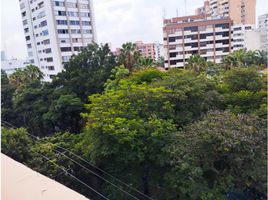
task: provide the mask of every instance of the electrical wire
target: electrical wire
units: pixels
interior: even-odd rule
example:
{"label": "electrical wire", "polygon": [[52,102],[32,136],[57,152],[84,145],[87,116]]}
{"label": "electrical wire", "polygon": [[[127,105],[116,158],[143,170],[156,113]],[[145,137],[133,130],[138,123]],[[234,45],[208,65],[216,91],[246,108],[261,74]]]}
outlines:
{"label": "electrical wire", "polygon": [[111,200],[109,199],[93,188],[88,185],[72,174],[70,173],[66,170],[57,164],[56,162],[52,161],[53,160],[49,158],[38,152],[35,152],[38,154],[49,162],[50,162],[60,169],[66,174],[67,174],[74,179],[88,188],[92,191],[99,195],[100,196],[104,199],[107,200]]}
{"label": "electrical wire", "polygon": [[[102,172],[108,176],[112,178],[118,182],[124,185],[130,189],[151,200],[153,200],[153,199],[145,194],[134,188],[130,186],[126,183],[117,178],[105,171],[94,165],[78,155],[67,149],[57,145],[50,142],[50,144],[54,145],[54,146],[66,151],[74,156],[78,158],[92,167]],[[112,183],[94,172],[83,165],[75,161],[71,158],[67,156],[63,153],[56,150],[53,151],[57,151],[56,152],[61,154],[64,156],[68,159],[75,163],[81,167],[82,167],[96,176],[107,182],[126,194],[137,200],[139,200],[138,198],[127,192],[118,186]],[[39,140],[39,137],[37,137],[27,132],[27,134],[37,140]],[[8,122],[4,121],[1,121],[9,125],[14,128],[18,128]]]}

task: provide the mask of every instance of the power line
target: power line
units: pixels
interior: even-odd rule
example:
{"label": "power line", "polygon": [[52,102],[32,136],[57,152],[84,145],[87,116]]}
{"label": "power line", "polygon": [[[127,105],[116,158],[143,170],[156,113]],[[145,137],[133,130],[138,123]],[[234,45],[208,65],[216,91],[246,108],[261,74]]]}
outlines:
{"label": "power line", "polygon": [[60,166],[55,162],[53,161],[49,158],[45,156],[44,155],[37,152],[36,152],[37,154],[53,164],[60,169],[66,174],[67,174],[77,181],[79,182],[94,192],[106,200],[111,200],[109,199],[93,188],[88,185],[72,174],[70,173],[66,170]]}
{"label": "power line", "polygon": [[[66,151],[71,154],[83,161],[85,162],[92,167],[102,172],[108,176],[112,178],[118,182],[124,185],[130,189],[151,200],[153,200],[152,198],[136,189],[130,186],[126,183],[115,177],[107,172],[92,164],[83,158],[78,155],[67,149],[57,145],[50,142],[49,143],[53,145],[55,145],[54,146]],[[107,182],[126,194],[137,200],[139,200],[138,198],[127,192],[118,186],[112,183],[94,172],[86,167],[67,156],[63,153],[53,149],[56,152],[61,154],[73,162],[87,170],[96,176]],[[39,140],[39,138],[27,132],[27,134],[37,140]],[[4,121],[1,121],[7,124],[8,124],[14,128],[18,128],[8,122]]]}
{"label": "power line", "polygon": [[77,162],[71,158],[67,156],[63,153],[56,150],[53,150],[56,152],[61,154],[65,157],[78,165],[88,171],[96,176],[101,179],[115,187],[126,194],[137,200],[140,200],[131,194],[127,192],[118,186],[109,181],[96,173],[86,167],[81,164]]}

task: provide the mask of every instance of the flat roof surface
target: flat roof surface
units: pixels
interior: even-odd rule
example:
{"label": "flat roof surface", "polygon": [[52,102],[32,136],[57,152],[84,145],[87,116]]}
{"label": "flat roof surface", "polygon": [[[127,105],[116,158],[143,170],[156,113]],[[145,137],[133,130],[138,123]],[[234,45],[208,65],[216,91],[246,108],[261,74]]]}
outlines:
{"label": "flat roof surface", "polygon": [[18,162],[15,161],[3,154],[1,154],[1,199],[4,200],[88,200],[87,198],[78,193],[55,181],[41,174],[34,171]]}

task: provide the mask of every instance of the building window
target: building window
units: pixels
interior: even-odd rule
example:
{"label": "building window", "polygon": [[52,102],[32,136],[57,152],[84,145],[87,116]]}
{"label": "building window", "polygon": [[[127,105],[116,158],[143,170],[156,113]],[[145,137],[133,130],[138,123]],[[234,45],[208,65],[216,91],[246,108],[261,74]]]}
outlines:
{"label": "building window", "polygon": [[79,29],[71,29],[71,33],[74,34],[80,34],[81,32],[81,30]]}
{"label": "building window", "polygon": [[32,46],[31,44],[27,44],[27,48],[29,49],[33,47]]}
{"label": "building window", "polygon": [[83,33],[86,34],[91,34],[92,32],[92,30],[83,30]]}
{"label": "building window", "polygon": [[216,23],[215,28],[220,28],[224,29],[229,28],[229,24],[227,23],[223,24],[217,24]]}
{"label": "building window", "polygon": [[48,30],[44,30],[44,32],[43,30],[41,35],[45,36],[49,35],[49,34]]}
{"label": "building window", "polygon": [[39,27],[43,27],[47,25],[47,21],[46,20],[41,22],[40,21]]}
{"label": "building window", "polygon": [[64,3],[64,2],[55,1],[54,4],[56,6],[65,6]]}
{"label": "building window", "polygon": [[68,34],[69,33],[68,29],[58,29],[58,33],[61,34]]}
{"label": "building window", "polygon": [[82,21],[82,25],[85,26],[90,26],[91,24],[91,22],[89,21]]}
{"label": "building window", "polygon": [[66,16],[66,12],[64,11],[55,11],[55,15],[58,16]]}
{"label": "building window", "polygon": [[50,44],[50,40],[48,39],[47,39],[43,41],[43,44],[46,45]]}
{"label": "building window", "polygon": [[78,17],[78,12],[73,12],[69,11],[67,12],[68,16],[73,17]]}
{"label": "building window", "polygon": [[80,25],[80,21],[76,21],[73,20],[69,21],[70,25]]}
{"label": "building window", "polygon": [[74,51],[81,51],[83,47],[74,47]]}
{"label": "building window", "polygon": [[51,57],[50,57],[45,60],[48,62],[53,62],[53,58]]}
{"label": "building window", "polygon": [[29,31],[29,28],[25,28],[24,31],[26,33],[30,32]]}
{"label": "building window", "polygon": [[72,51],[71,48],[72,47],[61,47],[61,52],[67,52]]}
{"label": "building window", "polygon": [[197,32],[198,31],[198,27],[196,26],[192,26],[194,27],[185,27],[184,30],[185,31]]}
{"label": "building window", "polygon": [[47,66],[47,68],[50,72],[51,71],[55,70],[55,67],[53,66]]}
{"label": "building window", "polygon": [[240,27],[236,27],[238,28],[234,28],[234,31],[238,31],[243,29]]}
{"label": "building window", "polygon": [[45,11],[43,11],[39,13],[37,17],[37,19],[39,19],[45,16],[45,14],[46,16]]}
{"label": "building window", "polygon": [[57,20],[57,25],[68,25],[67,20]]}
{"label": "building window", "polygon": [[23,25],[27,25],[28,23],[26,18],[24,21],[23,19]]}
{"label": "building window", "polygon": [[80,17],[90,17],[90,13],[84,12],[80,12]]}
{"label": "building window", "polygon": [[27,42],[28,41],[30,40],[30,36],[27,36],[25,37]]}
{"label": "building window", "polygon": [[70,39],[60,39],[60,43],[70,43]]}
{"label": "building window", "polygon": [[44,53],[48,53],[47,54],[52,52],[51,48],[48,48],[44,50],[46,52]]}
{"label": "building window", "polygon": [[69,62],[69,61],[71,57],[69,56],[62,56],[62,61],[65,62]]}
{"label": "building window", "polygon": [[23,18],[24,17],[26,16],[26,11],[25,11],[21,14]]}

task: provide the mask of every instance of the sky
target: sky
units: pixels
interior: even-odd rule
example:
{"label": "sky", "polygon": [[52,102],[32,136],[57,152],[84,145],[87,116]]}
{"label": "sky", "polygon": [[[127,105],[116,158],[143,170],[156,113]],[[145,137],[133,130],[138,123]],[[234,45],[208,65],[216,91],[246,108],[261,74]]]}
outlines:
{"label": "sky", "polygon": [[[162,20],[164,13],[166,18],[185,15],[194,14],[195,8],[202,6],[204,0],[186,0],[186,11],[185,8],[184,0],[93,0],[96,25],[97,37],[98,43],[111,43],[113,49],[120,46],[127,41],[133,42],[141,40],[145,42],[152,42],[157,41],[162,42]],[[27,55],[22,23],[19,6],[19,0],[1,0],[1,50],[5,50],[8,58],[13,58],[24,59]],[[257,8],[256,12],[258,16],[262,14],[268,13],[268,5],[267,0],[257,0]]]}

